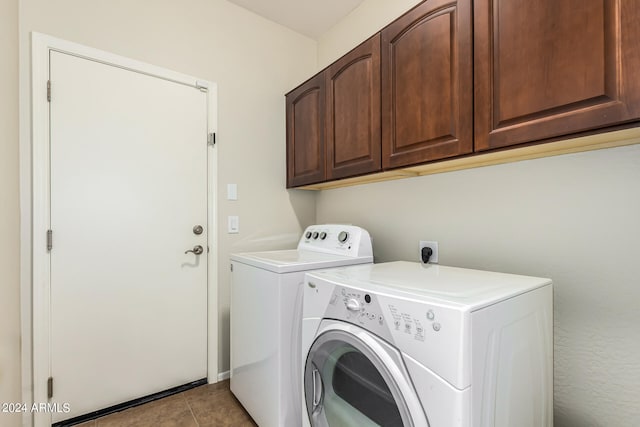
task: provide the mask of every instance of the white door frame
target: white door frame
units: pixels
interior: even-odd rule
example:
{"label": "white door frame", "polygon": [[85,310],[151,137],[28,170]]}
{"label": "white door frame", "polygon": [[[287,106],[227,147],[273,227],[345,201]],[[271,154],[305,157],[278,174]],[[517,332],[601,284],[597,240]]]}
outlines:
{"label": "white door frame", "polygon": [[[32,33],[32,63],[31,100],[32,104],[31,141],[31,159],[21,159],[21,165],[30,164],[31,170],[22,171],[21,183],[22,205],[26,205],[24,197],[31,197],[30,216],[32,220],[31,233],[22,232],[22,245],[31,248],[31,261],[22,261],[23,271],[31,265],[31,280],[21,280],[22,337],[23,345],[22,359],[23,369],[23,402],[30,407],[34,404],[47,403],[47,380],[50,375],[50,258],[46,242],[46,232],[50,227],[50,163],[49,103],[47,99],[47,82],[49,78],[49,51],[53,50],[197,88],[207,93],[208,117],[208,133],[217,132],[217,84],[113,54],[38,33]],[[217,226],[217,148],[209,145],[207,150],[208,162],[208,239],[209,245],[207,289],[208,299],[208,314],[207,375],[209,384],[218,382],[218,298],[217,273],[218,269]],[[51,413],[26,411],[23,418],[23,426],[51,426]],[[21,156],[28,155],[29,150],[22,149]],[[53,82],[52,97],[55,97],[55,82]],[[31,179],[31,189],[24,184],[29,183]],[[28,249],[21,252],[28,253]]]}

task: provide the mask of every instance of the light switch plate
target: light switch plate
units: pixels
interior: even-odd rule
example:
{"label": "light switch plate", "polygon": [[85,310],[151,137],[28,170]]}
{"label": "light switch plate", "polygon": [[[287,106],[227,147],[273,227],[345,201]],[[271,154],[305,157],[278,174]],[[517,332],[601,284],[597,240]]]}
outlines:
{"label": "light switch plate", "polygon": [[227,184],[227,200],[236,200],[238,199],[237,192],[237,184]]}
{"label": "light switch plate", "polygon": [[239,233],[239,217],[237,216],[228,216],[228,233],[231,234]]}

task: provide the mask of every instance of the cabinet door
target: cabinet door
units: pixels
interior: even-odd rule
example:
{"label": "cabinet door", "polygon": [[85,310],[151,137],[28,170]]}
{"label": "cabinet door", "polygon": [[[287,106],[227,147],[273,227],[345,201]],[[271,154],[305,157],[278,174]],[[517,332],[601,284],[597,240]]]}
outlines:
{"label": "cabinet door", "polygon": [[474,0],[475,31],[475,116],[476,150],[483,150],[539,140],[607,126],[640,118],[640,44],[640,1],[634,0]]}
{"label": "cabinet door", "polygon": [[473,146],[472,31],[471,0],[431,0],[421,4],[382,30],[382,149],[383,169],[391,168],[445,158],[471,152]]}
{"label": "cabinet door", "polygon": [[287,139],[287,188],[325,181],[325,81],[324,74],[320,73],[286,95]]}
{"label": "cabinet door", "polygon": [[358,175],[381,170],[380,125],[380,38],[379,33],[338,60],[326,70],[327,101],[326,105],[327,165],[327,179],[333,179]]}

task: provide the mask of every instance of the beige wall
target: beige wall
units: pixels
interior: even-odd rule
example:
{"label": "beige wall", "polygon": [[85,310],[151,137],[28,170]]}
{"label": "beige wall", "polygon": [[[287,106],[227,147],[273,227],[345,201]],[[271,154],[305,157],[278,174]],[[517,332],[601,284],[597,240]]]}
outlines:
{"label": "beige wall", "polygon": [[640,362],[640,322],[639,249],[640,223],[640,145],[529,161],[320,192],[317,203],[317,222],[351,222],[367,228],[373,237],[375,261],[418,260],[418,240],[435,240],[439,242],[440,264],[549,277],[554,280],[555,386],[555,427],[638,426],[640,421]]}
{"label": "beige wall", "polygon": [[358,8],[354,9],[351,13],[318,39],[318,64],[320,69],[325,67],[384,27],[393,20],[420,2],[422,0],[365,0]]}
{"label": "beige wall", "polygon": [[[353,222],[368,229],[374,237],[375,262],[398,260],[418,260],[418,240],[435,240],[439,242],[441,264],[550,277],[554,280],[555,382],[555,427],[640,426],[640,308],[640,263],[640,145],[625,147],[556,157],[320,192],[317,199],[317,222]],[[386,13],[381,0],[367,0],[361,7],[362,13],[353,15],[319,40],[319,62],[324,65],[350,49],[380,28],[379,15]],[[356,29],[353,38],[345,31],[353,24]],[[389,13],[385,21],[390,22],[399,13]]]}
{"label": "beige wall", "polygon": [[[20,248],[19,231],[20,222],[19,213],[18,121],[18,0],[0,0],[0,50],[2,57],[0,64],[0,402],[21,402],[20,375],[20,323],[19,252]],[[0,412],[0,426],[18,425],[20,421],[19,414],[12,415]]]}
{"label": "beige wall", "polygon": [[[255,15],[224,0],[146,1],[21,0],[20,22],[21,126],[22,138],[29,138],[29,114],[30,32],[36,31],[212,81],[218,83],[218,148],[219,166],[218,181],[221,191],[218,198],[220,222],[218,247],[220,251],[219,292],[219,370],[229,370],[229,252],[294,247],[301,229],[315,221],[315,195],[304,192],[285,190],[285,136],[284,93],[316,70],[316,42]],[[16,190],[17,142],[10,143],[10,185],[5,185],[15,199]],[[240,233],[232,236],[226,233],[226,215],[240,215]],[[238,183],[239,201],[226,200],[226,183]],[[17,283],[11,283],[12,309],[16,307]],[[9,328],[13,339],[17,340],[17,328],[14,324]],[[14,261],[15,239],[9,245],[9,253]],[[9,369],[18,371],[14,354]],[[12,217],[12,229],[16,219]]]}

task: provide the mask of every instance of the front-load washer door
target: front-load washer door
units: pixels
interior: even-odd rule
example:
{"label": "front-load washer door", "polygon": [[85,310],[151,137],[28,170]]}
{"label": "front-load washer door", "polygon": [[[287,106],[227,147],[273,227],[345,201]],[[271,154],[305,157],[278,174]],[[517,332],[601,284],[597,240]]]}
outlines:
{"label": "front-load washer door", "polygon": [[310,425],[314,427],[374,426],[395,427],[427,427],[428,422],[398,350],[365,330],[354,325],[336,321],[323,321],[318,334],[307,355],[304,376],[305,404]]}

